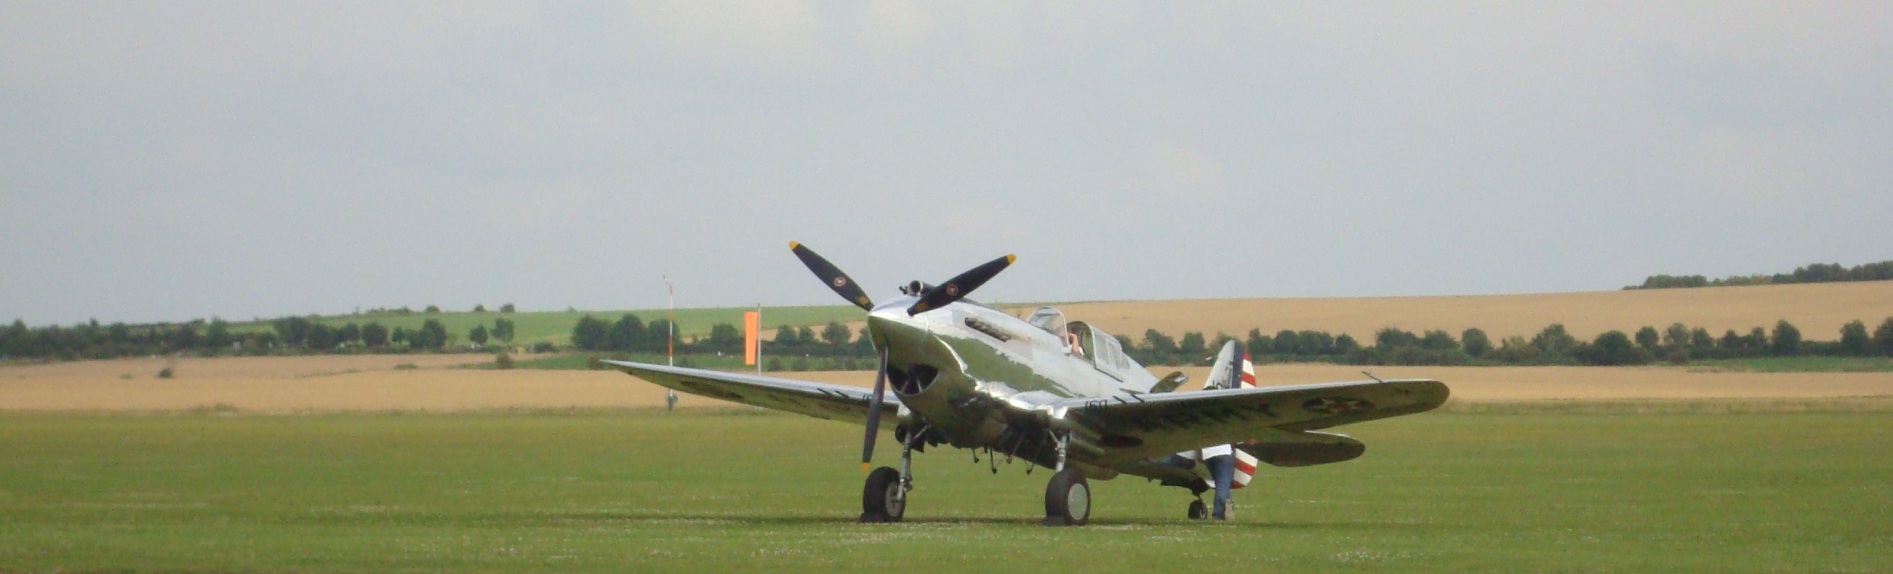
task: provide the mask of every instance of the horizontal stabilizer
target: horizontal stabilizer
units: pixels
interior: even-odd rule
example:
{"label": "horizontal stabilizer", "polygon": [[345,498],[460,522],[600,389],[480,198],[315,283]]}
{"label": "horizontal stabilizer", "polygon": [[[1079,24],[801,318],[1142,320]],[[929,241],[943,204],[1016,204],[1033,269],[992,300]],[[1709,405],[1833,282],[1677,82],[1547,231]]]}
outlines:
{"label": "horizontal stabilizer", "polygon": [[1188,376],[1181,372],[1173,372],[1156,383],[1149,391],[1151,393],[1164,393],[1173,391],[1188,381]]}
{"label": "horizontal stabilizer", "polygon": [[1282,467],[1297,467],[1342,462],[1360,457],[1365,451],[1364,443],[1345,435],[1309,431],[1305,431],[1286,436],[1273,436],[1266,442],[1234,445],[1237,449],[1250,454],[1269,464]]}

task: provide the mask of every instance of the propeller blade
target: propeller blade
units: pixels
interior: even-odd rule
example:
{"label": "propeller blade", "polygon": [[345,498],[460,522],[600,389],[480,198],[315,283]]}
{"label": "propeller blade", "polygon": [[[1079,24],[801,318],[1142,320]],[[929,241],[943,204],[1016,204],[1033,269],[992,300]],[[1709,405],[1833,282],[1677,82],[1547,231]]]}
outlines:
{"label": "propeller blade", "polygon": [[945,306],[963,298],[1005,269],[1016,260],[1016,256],[1009,254],[976,267],[953,278],[940,285],[929,290],[907,311],[910,316]]}
{"label": "propeller blade", "polygon": [[791,240],[790,245],[792,250],[805,265],[809,269],[833,290],[851,303],[866,310],[872,311],[873,303],[867,295],[853,280],[831,263],[805,246]]}
{"label": "propeller blade", "polygon": [[887,348],[881,348],[879,354],[879,366],[868,413],[862,460],[862,466],[864,473],[869,469],[877,437],[885,389],[887,366]]}

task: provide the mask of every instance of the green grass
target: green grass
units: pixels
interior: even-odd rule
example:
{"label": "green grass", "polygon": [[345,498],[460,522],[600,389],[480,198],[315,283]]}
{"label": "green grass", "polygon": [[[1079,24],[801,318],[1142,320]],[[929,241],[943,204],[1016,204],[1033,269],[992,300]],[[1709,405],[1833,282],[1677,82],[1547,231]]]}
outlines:
{"label": "green grass", "polygon": [[[589,314],[612,323],[627,313],[636,315],[646,323],[667,317],[665,309],[641,310],[568,311],[537,311],[500,314],[494,311],[479,313],[468,312],[351,314],[319,317],[321,323],[339,327],[350,322],[362,325],[376,321],[389,328],[404,327],[410,330],[418,329],[427,319],[438,319],[456,341],[464,342],[469,331],[476,325],[486,325],[490,330],[495,319],[507,318],[515,322],[514,344],[524,346],[539,342],[569,345],[573,328],[582,316]],[[857,307],[842,305],[829,306],[767,307],[763,309],[762,322],[764,330],[773,330],[780,326],[824,325],[831,321],[845,322],[863,319],[863,312]],[[706,336],[716,323],[727,323],[741,328],[743,312],[755,309],[748,308],[680,308],[675,311],[680,337]],[[270,320],[231,323],[232,333],[264,331],[274,328]]]}
{"label": "green grass", "polygon": [[[1188,494],[1127,478],[1095,482],[1094,525],[1070,530],[1036,526],[1046,474],[1004,465],[995,476],[957,449],[916,456],[917,485],[906,524],[853,525],[859,506],[858,429],[849,425],[750,411],[534,411],[456,414],[231,415],[213,408],[194,415],[0,414],[0,571],[447,571],[504,572],[793,571],[1168,572],[1218,568],[1245,572],[1580,571],[1651,572],[1889,571],[1893,562],[1893,412],[1668,415],[1433,413],[1347,427],[1372,446],[1362,460],[1297,470],[1269,468],[1237,496],[1241,508],[1232,524],[1193,523],[1182,518]],[[886,440],[876,460],[895,462]]]}
{"label": "green grass", "polygon": [[1722,371],[1753,372],[1893,372],[1893,357],[1845,357],[1823,356],[1798,356],[1794,357],[1766,357],[1694,361],[1688,364],[1693,368]]}

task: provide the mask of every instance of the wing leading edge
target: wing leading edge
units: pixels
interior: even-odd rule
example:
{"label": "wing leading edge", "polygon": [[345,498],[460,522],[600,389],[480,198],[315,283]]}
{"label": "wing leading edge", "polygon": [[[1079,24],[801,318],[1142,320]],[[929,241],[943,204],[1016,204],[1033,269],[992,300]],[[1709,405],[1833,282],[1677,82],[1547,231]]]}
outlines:
{"label": "wing leading edge", "polygon": [[[1359,442],[1336,435],[1306,431],[1427,411],[1442,405],[1451,392],[1441,381],[1426,379],[1393,379],[1382,381],[1347,382],[1138,395],[1100,399],[1068,399],[1056,405],[1068,408],[1067,416],[1099,434],[1099,443],[1107,446],[1099,463],[1107,465],[1121,464],[1214,445],[1252,443],[1259,445],[1325,443],[1350,451]],[[1300,466],[1288,459],[1305,459],[1301,456],[1283,456],[1284,466]]]}
{"label": "wing leading edge", "polygon": [[[873,392],[863,388],[707,370],[608,360],[602,362],[624,372],[662,386],[705,397],[796,413],[824,419],[865,424]],[[882,416],[898,416],[899,402],[892,392],[884,394]]]}

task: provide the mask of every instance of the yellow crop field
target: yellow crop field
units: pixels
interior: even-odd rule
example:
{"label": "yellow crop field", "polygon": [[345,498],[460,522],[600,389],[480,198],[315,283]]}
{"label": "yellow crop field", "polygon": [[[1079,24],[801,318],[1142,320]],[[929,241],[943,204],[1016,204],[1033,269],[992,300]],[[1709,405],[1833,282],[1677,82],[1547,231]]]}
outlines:
{"label": "yellow crop field", "polygon": [[1634,331],[1645,325],[1661,329],[1675,322],[1706,328],[1719,337],[1728,328],[1743,333],[1756,326],[1772,328],[1778,320],[1789,320],[1809,339],[1834,340],[1843,324],[1859,319],[1872,328],[1893,314],[1893,281],[1510,295],[1345,298],[1266,298],[1074,303],[1059,306],[1069,319],[1085,321],[1113,333],[1139,339],[1144,330],[1154,328],[1172,336],[1195,330],[1212,337],[1219,331],[1240,338],[1255,327],[1270,335],[1279,330],[1321,330],[1337,335],[1346,333],[1367,344],[1378,329],[1393,327],[1415,332],[1442,328],[1457,337],[1465,328],[1479,327],[1495,340],[1510,336],[1529,336],[1554,323],[1563,323],[1573,335],[1587,340],[1609,330]]}

